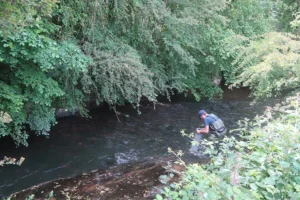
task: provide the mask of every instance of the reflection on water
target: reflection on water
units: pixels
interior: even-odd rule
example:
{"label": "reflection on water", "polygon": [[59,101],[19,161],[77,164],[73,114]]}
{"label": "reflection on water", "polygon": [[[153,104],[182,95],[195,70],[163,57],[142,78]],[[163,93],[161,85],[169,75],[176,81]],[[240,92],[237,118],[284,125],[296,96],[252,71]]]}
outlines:
{"label": "reflection on water", "polygon": [[155,111],[151,105],[145,105],[141,107],[142,114],[140,115],[131,109],[123,107],[120,111],[122,114],[120,117],[122,123],[117,122],[116,118],[113,112],[102,109],[93,110],[91,119],[83,119],[79,117],[74,117],[61,120],[52,130],[50,138],[38,137],[32,139],[28,148],[13,148],[13,145],[6,141],[1,141],[0,158],[6,156],[19,158],[23,155],[26,159],[22,166],[5,166],[0,168],[0,197],[6,196],[12,193],[40,183],[59,178],[69,177],[96,169],[106,169],[111,166],[129,162],[148,159],[152,159],[158,156],[163,156],[167,155],[167,148],[170,147],[175,150],[182,149],[189,156],[188,150],[190,146],[190,142],[187,138],[183,138],[179,131],[186,128],[186,132],[192,132],[195,128],[199,126],[200,121],[197,117],[197,113],[201,108],[214,113],[221,117],[226,125],[229,129],[236,127],[236,121],[245,117],[250,118],[258,114],[262,114],[264,110],[264,106],[273,104],[273,102],[261,102],[253,106],[249,105],[250,101],[246,100],[223,100],[221,101],[181,102],[175,102],[157,105]]}

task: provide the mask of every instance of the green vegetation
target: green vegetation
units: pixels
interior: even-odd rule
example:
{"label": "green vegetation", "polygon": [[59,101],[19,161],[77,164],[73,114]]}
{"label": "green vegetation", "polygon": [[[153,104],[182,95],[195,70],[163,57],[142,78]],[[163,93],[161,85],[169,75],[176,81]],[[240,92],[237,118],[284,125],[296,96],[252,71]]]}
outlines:
{"label": "green vegetation", "polygon": [[295,36],[276,32],[271,32],[261,36],[260,40],[253,41],[243,50],[241,52],[237,58],[236,63],[239,63],[237,69],[243,72],[237,76],[233,86],[240,85],[250,87],[254,96],[258,98],[261,97],[269,97],[280,94],[280,92],[288,90],[297,91],[299,90],[300,72],[300,68],[298,65],[300,61],[299,47],[300,43]]}
{"label": "green vegetation", "polygon": [[[219,144],[220,148],[216,149],[213,141],[204,141],[203,143],[206,147],[205,153],[211,157],[211,163],[204,165],[195,164],[187,166],[187,170],[183,175],[183,180],[164,189],[163,195],[157,195],[157,200],[166,199],[234,199],[240,200],[251,199],[300,199],[300,164],[299,160],[300,156],[300,136],[299,138],[300,128],[299,124],[300,116],[300,93],[296,96],[288,99],[284,105],[278,106],[272,110],[268,110],[264,116],[257,116],[254,120],[250,121],[247,119],[240,121],[240,128],[236,130],[240,137],[238,141],[235,137],[226,137],[223,142]],[[180,164],[185,165],[183,161],[179,159]],[[172,152],[180,156],[180,152],[178,153]]]}
{"label": "green vegetation", "polygon": [[[93,0],[89,1],[73,0],[10,0],[0,2],[0,62],[1,68],[0,89],[0,137],[11,136],[17,144],[27,145],[28,129],[39,135],[47,135],[52,126],[56,124],[55,110],[61,108],[80,111],[83,116],[88,116],[86,105],[91,102],[106,103],[116,111],[116,106],[128,102],[138,109],[141,98],[145,98],[155,104],[157,95],[164,95],[169,98],[175,92],[187,94],[191,93],[197,101],[204,97],[212,98],[221,97],[222,90],[214,84],[214,80],[225,79],[225,84],[237,87],[248,86],[253,90],[253,96],[260,98],[279,94],[287,90],[298,91],[298,75],[297,64],[298,48],[299,8],[298,1],[288,0],[241,0],[237,1],[219,0],[149,0]],[[261,72],[258,76],[256,70]]]}

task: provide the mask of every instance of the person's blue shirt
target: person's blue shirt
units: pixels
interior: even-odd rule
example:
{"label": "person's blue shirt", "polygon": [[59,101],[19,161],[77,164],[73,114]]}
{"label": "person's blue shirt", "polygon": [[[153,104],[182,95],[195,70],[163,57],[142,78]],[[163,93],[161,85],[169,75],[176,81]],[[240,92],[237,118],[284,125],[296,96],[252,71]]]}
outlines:
{"label": "person's blue shirt", "polygon": [[205,126],[209,126],[213,123],[218,119],[219,119],[216,115],[215,118],[211,117],[208,115],[207,116],[204,120],[204,124]]}

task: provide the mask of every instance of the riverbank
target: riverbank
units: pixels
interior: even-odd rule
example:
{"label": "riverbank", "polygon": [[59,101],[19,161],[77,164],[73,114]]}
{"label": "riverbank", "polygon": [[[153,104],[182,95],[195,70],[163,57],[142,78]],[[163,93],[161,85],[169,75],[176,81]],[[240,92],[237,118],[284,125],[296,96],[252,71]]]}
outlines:
{"label": "riverbank", "polygon": [[[64,178],[44,183],[21,191],[11,195],[11,200],[25,199],[33,194],[35,199],[49,199],[53,200],[66,199],[88,199],[92,200],[96,199],[111,200],[128,199],[132,200],[149,199],[153,199],[165,186],[160,180],[161,175],[166,175],[171,178],[167,181],[169,182],[178,181],[180,174],[184,169],[184,167],[179,165],[173,164],[171,160],[175,159],[173,156],[143,162],[127,164],[116,166],[106,170],[95,170],[89,173],[85,173],[71,178]],[[208,162],[208,159],[202,159],[200,164]],[[176,175],[172,178],[170,177],[170,173]],[[53,194],[50,198],[48,195]]]}

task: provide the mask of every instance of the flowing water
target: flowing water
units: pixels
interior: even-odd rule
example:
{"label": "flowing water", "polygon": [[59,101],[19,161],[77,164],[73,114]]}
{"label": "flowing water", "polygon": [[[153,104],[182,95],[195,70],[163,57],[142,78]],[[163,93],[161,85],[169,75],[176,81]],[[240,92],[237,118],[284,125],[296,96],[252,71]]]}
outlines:
{"label": "flowing water", "polygon": [[200,126],[200,121],[197,117],[197,113],[201,108],[218,115],[222,119],[229,130],[237,127],[237,121],[246,117],[251,118],[258,114],[262,114],[267,106],[273,105],[275,101],[267,102],[269,101],[260,102],[252,106],[249,100],[245,98],[243,93],[236,98],[234,92],[223,100],[213,101],[204,100],[199,102],[177,100],[170,102],[157,105],[155,110],[151,104],[141,106],[141,115],[128,107],[124,107],[120,109],[121,115],[119,116],[122,123],[118,122],[114,113],[110,110],[100,109],[94,109],[91,113],[91,119],[85,119],[78,117],[72,117],[59,120],[59,122],[52,130],[49,138],[41,137],[32,137],[27,148],[23,147],[15,148],[11,142],[7,140],[0,141],[0,159],[4,156],[19,158],[23,156],[26,158],[22,166],[7,165],[0,168],[0,198],[7,196],[15,192],[32,186],[37,184],[55,179],[69,177],[96,169],[104,169],[125,163],[153,159],[167,155],[167,148],[170,147],[175,150],[184,150],[185,154],[189,155],[190,142],[187,138],[183,138],[179,131],[185,128],[187,133],[192,132],[195,128]]}

